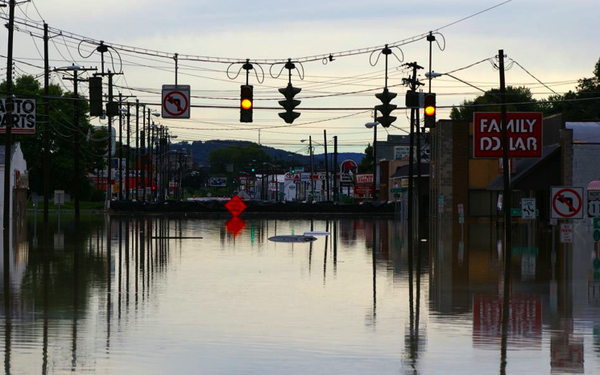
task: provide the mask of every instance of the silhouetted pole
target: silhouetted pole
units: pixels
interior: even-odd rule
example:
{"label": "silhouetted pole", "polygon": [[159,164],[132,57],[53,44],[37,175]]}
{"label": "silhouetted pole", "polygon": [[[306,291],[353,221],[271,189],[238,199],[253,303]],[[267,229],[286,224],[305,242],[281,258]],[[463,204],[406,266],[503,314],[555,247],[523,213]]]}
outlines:
{"label": "silhouetted pole", "polygon": [[327,147],[327,138],[326,131],[324,128],[324,153],[325,161],[326,191],[326,198],[328,202],[330,199],[330,192],[329,173]]}
{"label": "silhouetted pole", "polygon": [[44,22],[44,103],[44,115],[45,119],[44,124],[44,170],[43,174],[44,182],[43,190],[44,200],[44,223],[48,223],[49,215],[49,197],[50,175],[50,141],[49,143],[50,136],[49,95],[49,51],[48,44],[49,40],[48,29],[48,25]]}

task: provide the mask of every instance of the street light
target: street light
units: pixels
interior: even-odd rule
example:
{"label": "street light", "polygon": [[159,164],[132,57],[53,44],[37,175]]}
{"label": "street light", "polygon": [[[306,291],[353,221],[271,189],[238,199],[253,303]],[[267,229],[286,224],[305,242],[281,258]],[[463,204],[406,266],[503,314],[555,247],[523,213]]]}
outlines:
{"label": "street light", "polygon": [[[369,122],[365,124],[365,128],[373,128],[374,132],[373,148],[373,180],[372,191],[373,201],[375,201],[377,196],[376,191],[377,166],[377,150],[376,146],[377,138],[377,126],[380,125],[379,122]],[[374,111],[374,118],[376,118],[376,111]]]}
{"label": "street light", "polygon": [[[315,191],[313,175],[314,173],[314,162],[312,142],[312,136],[309,136],[309,153],[311,173],[310,177],[311,189],[311,199],[314,199],[314,189]],[[301,142],[306,142],[306,139],[302,139]]]}

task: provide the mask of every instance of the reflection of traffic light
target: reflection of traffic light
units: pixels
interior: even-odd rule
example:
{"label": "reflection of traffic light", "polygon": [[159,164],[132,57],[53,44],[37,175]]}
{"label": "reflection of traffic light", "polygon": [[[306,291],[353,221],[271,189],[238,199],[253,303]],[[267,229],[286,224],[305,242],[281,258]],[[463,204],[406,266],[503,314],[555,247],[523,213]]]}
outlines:
{"label": "reflection of traffic light", "polygon": [[397,106],[390,103],[398,94],[388,91],[387,86],[383,92],[375,95],[383,104],[375,106],[375,109],[381,113],[381,116],[376,117],[376,121],[380,123],[383,127],[389,127],[397,118],[393,116],[390,116],[391,112],[397,108]]}
{"label": "reflection of traffic light", "polygon": [[251,168],[251,172],[255,173],[253,172],[255,172],[255,168]]}
{"label": "reflection of traffic light", "polygon": [[436,117],[436,94],[430,93],[425,95],[424,104],[424,126],[427,128],[431,128],[435,127]]}
{"label": "reflection of traffic light", "polygon": [[241,85],[240,104],[240,122],[253,122],[253,85]]}
{"label": "reflection of traffic light", "polygon": [[292,124],[294,120],[302,114],[292,111],[302,102],[298,100],[292,98],[302,90],[299,88],[294,88],[289,82],[286,88],[279,89],[279,92],[283,94],[286,99],[278,102],[286,111],[278,114],[287,124]]}

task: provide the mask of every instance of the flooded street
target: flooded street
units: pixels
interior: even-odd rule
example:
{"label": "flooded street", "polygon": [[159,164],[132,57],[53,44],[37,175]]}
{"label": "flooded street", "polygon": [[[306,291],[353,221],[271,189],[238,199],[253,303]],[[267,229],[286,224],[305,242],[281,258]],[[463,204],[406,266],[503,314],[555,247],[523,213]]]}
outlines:
{"label": "flooded street", "polygon": [[[439,223],[430,237],[415,241],[415,253],[409,253],[403,224],[395,219],[341,218],[327,220],[237,219],[190,219],[102,217],[86,217],[78,224],[67,217],[51,219],[49,236],[45,236],[41,223],[31,216],[27,227],[14,237],[9,274],[10,286],[3,285],[0,324],[0,346],[5,374],[60,374],[65,373],[128,374],[499,374],[600,373],[600,263],[591,220],[574,225],[573,244],[560,244],[558,230],[542,229],[521,223],[514,228],[508,309],[503,308],[504,273],[500,226],[489,222],[461,226],[456,223]],[[300,235],[310,231],[330,233],[311,242],[275,242],[268,239],[273,236]],[[502,326],[502,314],[508,314],[507,324]]]}

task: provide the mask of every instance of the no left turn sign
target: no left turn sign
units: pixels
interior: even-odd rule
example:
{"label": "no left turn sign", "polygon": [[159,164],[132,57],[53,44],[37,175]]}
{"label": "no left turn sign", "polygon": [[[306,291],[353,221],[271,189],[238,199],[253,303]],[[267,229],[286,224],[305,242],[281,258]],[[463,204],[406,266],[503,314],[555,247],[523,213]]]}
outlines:
{"label": "no left turn sign", "polygon": [[552,187],[551,194],[551,203],[552,219],[583,219],[583,187]]}
{"label": "no left turn sign", "polygon": [[177,118],[190,119],[190,85],[162,85],[162,118]]}

